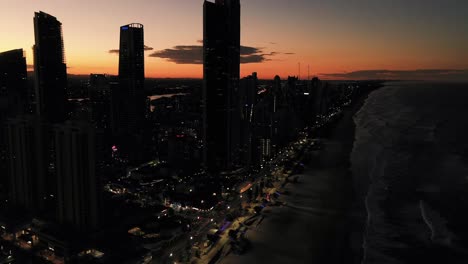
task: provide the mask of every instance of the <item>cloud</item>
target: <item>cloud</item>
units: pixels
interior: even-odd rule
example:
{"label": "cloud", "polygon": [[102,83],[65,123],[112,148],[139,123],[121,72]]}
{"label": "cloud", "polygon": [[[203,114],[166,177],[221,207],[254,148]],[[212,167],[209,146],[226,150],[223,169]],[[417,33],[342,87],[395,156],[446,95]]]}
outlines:
{"label": "cloud", "polygon": [[257,49],[254,53],[245,55],[242,55],[242,47],[241,49],[241,63],[245,63],[243,64],[250,63],[259,63],[265,61],[269,61],[273,60],[268,57],[270,57],[282,54],[284,54],[285,53],[277,52],[261,53],[262,49]]}
{"label": "cloud", "polygon": [[[113,54],[119,54],[119,49],[112,49],[108,51],[108,53]],[[149,46],[145,45],[144,46],[144,51],[150,51],[155,49]]]}
{"label": "cloud", "polygon": [[270,61],[271,59],[266,58],[264,54],[261,54],[257,55],[253,55],[241,56],[240,61],[242,64],[253,63],[259,63],[265,61]]}
{"label": "cloud", "polygon": [[[161,50],[155,51],[149,55],[150,57],[161,58],[173,63],[180,64],[203,64],[203,45],[180,45],[172,48]],[[266,61],[270,61],[271,57],[282,54],[291,55],[286,53],[276,52],[275,51],[266,53],[264,52],[264,48],[253,47],[247,46],[240,46],[240,61],[242,64],[251,63],[260,63]],[[203,42],[201,39],[196,42]]]}
{"label": "cloud", "polygon": [[172,48],[156,51],[150,54],[149,57],[153,57],[165,59],[168,61],[173,62],[177,64],[203,64],[203,51],[202,46],[196,45],[180,45]]}
{"label": "cloud", "polygon": [[442,69],[420,69],[416,70],[404,70],[406,71],[398,70],[365,70],[349,72],[339,73],[325,73],[319,74],[322,78],[335,79],[352,79],[356,80],[369,79],[400,80],[429,80],[452,81],[464,81],[468,80],[468,69],[464,70]]}
{"label": "cloud", "polygon": [[240,48],[240,52],[241,56],[246,56],[256,54],[261,52],[262,50],[262,48],[258,48],[246,46],[241,46]]}

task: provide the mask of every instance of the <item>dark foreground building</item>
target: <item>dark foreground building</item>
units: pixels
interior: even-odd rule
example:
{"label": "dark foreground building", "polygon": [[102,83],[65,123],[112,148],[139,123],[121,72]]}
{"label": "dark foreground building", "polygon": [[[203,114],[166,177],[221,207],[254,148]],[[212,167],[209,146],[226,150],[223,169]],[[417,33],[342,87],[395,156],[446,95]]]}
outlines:
{"label": "dark foreground building", "polygon": [[[7,141],[4,126],[7,119],[26,112],[28,107],[27,75],[26,60],[22,49],[16,49],[0,53],[0,169],[6,176],[8,155],[7,154]],[[4,195],[0,194],[0,198],[5,198],[6,190],[8,183],[7,176],[3,177],[0,177],[0,191]]]}
{"label": "dark foreground building", "polygon": [[204,65],[203,69],[204,79],[202,100],[203,100],[204,163],[210,173],[214,173],[233,169],[239,157],[239,140],[240,113],[237,96],[239,87],[240,63],[240,0],[218,0],[214,2],[204,1],[204,34],[203,47]]}
{"label": "dark foreground building", "polygon": [[36,95],[36,110],[39,115],[49,122],[54,123],[62,122],[67,118],[66,103],[67,97],[66,93],[67,81],[67,77],[61,23],[55,17],[43,12],[36,12],[34,20],[35,44],[33,48],[34,54],[35,85]]}
{"label": "dark foreground building", "polygon": [[16,49],[0,53],[0,122],[4,121],[8,117],[13,117],[26,111],[28,101],[27,100],[27,76],[26,59],[22,49]]}
{"label": "dark foreground building", "polygon": [[26,213],[38,213],[44,210],[45,203],[45,199],[48,195],[46,186],[50,183],[47,177],[47,126],[35,116],[19,116],[16,118],[9,119],[6,123],[7,152],[9,164],[8,168],[9,190],[9,201],[11,205],[25,210]]}
{"label": "dark foreground building", "polygon": [[101,204],[101,187],[96,172],[95,166],[96,162],[95,155],[95,134],[94,129],[90,124],[82,122],[69,122],[55,126],[54,131],[56,163],[57,189],[57,211],[59,223],[69,225],[78,230],[92,230],[98,227],[100,220],[99,216]]}

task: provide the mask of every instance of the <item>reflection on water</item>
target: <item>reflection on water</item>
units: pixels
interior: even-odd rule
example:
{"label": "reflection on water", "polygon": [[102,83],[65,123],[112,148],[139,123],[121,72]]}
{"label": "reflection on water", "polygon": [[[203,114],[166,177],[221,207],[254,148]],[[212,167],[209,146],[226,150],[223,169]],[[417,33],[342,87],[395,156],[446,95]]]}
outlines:
{"label": "reflection on water", "polygon": [[[175,96],[181,96],[188,95],[185,93],[175,93],[173,94],[168,94],[156,95],[152,95],[147,97],[151,102],[157,100],[164,98],[171,98]],[[156,107],[152,104],[150,104],[150,111],[153,112],[155,108]]]}

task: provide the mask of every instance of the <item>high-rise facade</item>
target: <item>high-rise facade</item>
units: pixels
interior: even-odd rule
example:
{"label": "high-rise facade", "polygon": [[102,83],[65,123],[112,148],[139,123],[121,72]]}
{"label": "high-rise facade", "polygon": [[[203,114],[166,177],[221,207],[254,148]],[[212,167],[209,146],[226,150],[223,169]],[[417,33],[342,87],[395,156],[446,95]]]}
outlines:
{"label": "high-rise facade", "polygon": [[252,166],[254,159],[253,153],[255,146],[255,142],[252,137],[254,130],[254,115],[257,98],[257,90],[258,82],[257,73],[253,72],[250,76],[240,79],[239,96],[239,106],[241,110],[241,120],[240,131],[239,131],[241,139],[240,142],[241,155],[242,163],[247,166]]}
{"label": "high-rise facade", "polygon": [[25,209],[29,212],[35,213],[43,211],[48,194],[48,192],[47,156],[47,128],[45,124],[39,120],[38,116],[20,116],[10,119],[6,123],[7,153],[8,158],[9,199],[10,203],[16,207]]}
{"label": "high-rise facade", "polygon": [[112,91],[114,100],[113,102],[119,110],[115,125],[116,133],[126,135],[135,133],[141,128],[145,115],[145,110],[146,102],[144,90],[145,73],[144,72],[144,29],[142,24],[134,23],[120,27],[120,40],[119,63],[119,85],[117,91]]}
{"label": "high-rise facade", "polygon": [[62,122],[67,118],[67,111],[66,107],[67,101],[67,96],[66,92],[67,84],[67,76],[62,33],[62,25],[55,17],[43,12],[36,12],[34,18],[35,44],[33,48],[34,56],[35,84],[36,100],[36,112],[42,117],[49,122],[55,123]]}
{"label": "high-rise facade", "polygon": [[[14,117],[27,111],[28,107],[27,75],[26,60],[22,49],[16,49],[0,53],[0,171],[7,172],[7,159],[8,161],[6,131],[3,126],[8,118]],[[0,190],[3,194],[7,194],[8,178],[4,172],[5,177],[0,177]],[[0,198],[3,196],[0,193]]]}
{"label": "high-rise facade", "polygon": [[217,0],[214,2],[204,1],[203,42],[203,56],[204,60],[203,71],[204,82],[202,99],[204,124],[203,128],[204,148],[204,163],[209,172],[218,172],[232,169],[238,158],[240,111],[238,103],[238,96],[240,68],[240,0]]}
{"label": "high-rise facade", "polygon": [[110,94],[109,81],[109,76],[105,74],[90,74],[88,88],[88,95],[89,99],[93,101],[105,99],[109,98]]}
{"label": "high-rise facade", "polygon": [[90,102],[91,107],[90,112],[91,119],[97,129],[101,129],[106,132],[110,127],[111,108],[110,103],[111,102],[110,89],[109,76],[104,74],[90,74],[89,82],[88,87],[88,95]]}
{"label": "high-rise facade", "polygon": [[0,122],[4,121],[8,117],[13,117],[26,112],[28,100],[26,59],[22,49],[17,49],[0,53]]}
{"label": "high-rise facade", "polygon": [[57,216],[59,223],[69,225],[78,230],[91,230],[97,228],[100,222],[101,194],[101,184],[96,174],[95,143],[95,133],[94,129],[90,124],[83,122],[68,122],[54,127],[55,154],[56,160],[55,164],[56,170],[57,198]]}

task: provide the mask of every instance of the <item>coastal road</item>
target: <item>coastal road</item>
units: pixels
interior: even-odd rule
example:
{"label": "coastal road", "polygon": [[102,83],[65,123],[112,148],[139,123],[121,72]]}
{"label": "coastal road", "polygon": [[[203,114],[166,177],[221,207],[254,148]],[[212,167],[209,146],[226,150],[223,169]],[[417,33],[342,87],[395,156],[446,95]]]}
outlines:
{"label": "coastal road", "polygon": [[265,219],[258,227],[252,228],[246,234],[252,245],[252,249],[244,255],[238,256],[231,254],[220,262],[225,264],[248,263],[349,263],[348,236],[348,214],[352,196],[352,179],[348,169],[349,163],[349,154],[351,150],[354,137],[354,125],[352,118],[356,107],[346,109],[342,118],[333,130],[329,138],[324,140],[325,148],[317,154],[319,160],[306,165],[304,173],[299,176],[299,184],[290,183],[284,188],[291,193],[280,198],[287,205],[278,207],[270,207],[264,213]]}

